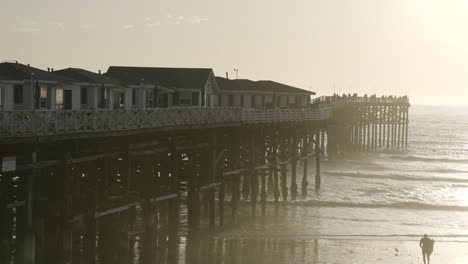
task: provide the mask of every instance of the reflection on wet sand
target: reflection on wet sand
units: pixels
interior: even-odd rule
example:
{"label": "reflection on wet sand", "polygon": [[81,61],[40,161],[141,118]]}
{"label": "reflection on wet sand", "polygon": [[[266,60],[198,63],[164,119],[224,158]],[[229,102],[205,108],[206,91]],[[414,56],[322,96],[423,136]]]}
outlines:
{"label": "reflection on wet sand", "polygon": [[[319,259],[318,255],[319,247],[318,240],[311,241],[288,239],[266,238],[250,238],[246,239],[240,238],[230,238],[214,237],[192,234],[188,240],[187,238],[185,263],[206,264],[216,263],[235,264],[257,264],[267,263],[271,264],[290,263],[318,263]],[[309,258],[307,252],[312,245],[314,249],[313,258]]]}

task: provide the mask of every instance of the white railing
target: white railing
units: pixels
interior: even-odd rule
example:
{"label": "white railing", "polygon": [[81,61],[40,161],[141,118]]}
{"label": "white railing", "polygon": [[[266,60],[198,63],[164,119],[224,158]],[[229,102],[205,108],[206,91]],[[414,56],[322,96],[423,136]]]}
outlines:
{"label": "white railing", "polygon": [[130,130],[181,126],[189,127],[209,125],[242,124],[309,121],[314,120],[324,120],[332,116],[332,108],[314,109],[247,109],[228,107],[214,107],[212,108],[175,108],[132,110],[90,110],[68,111],[0,111],[0,137],[44,136],[49,135]]}
{"label": "white railing", "polygon": [[284,109],[280,110],[274,109],[259,110],[255,109],[244,109],[242,112],[242,123],[262,123],[285,122],[299,122],[303,121],[324,120],[330,118],[332,115],[332,107],[317,109]]}
{"label": "white railing", "polygon": [[365,103],[373,103],[394,104],[409,104],[409,97],[405,96],[395,97],[397,96],[386,96],[378,97],[374,95],[368,96],[344,96],[337,95],[333,96],[324,96],[318,97],[313,100],[314,103],[330,104],[334,104]]}

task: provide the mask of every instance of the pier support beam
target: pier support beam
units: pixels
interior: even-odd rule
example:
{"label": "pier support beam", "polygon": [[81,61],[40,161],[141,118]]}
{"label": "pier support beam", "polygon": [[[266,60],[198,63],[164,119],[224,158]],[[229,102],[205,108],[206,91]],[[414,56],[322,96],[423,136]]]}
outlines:
{"label": "pier support beam", "polygon": [[[215,183],[217,177],[216,177],[217,149],[217,138],[216,134],[212,134],[214,135],[211,135],[211,150],[209,154],[210,158],[209,159],[209,182],[210,184]],[[210,229],[213,230],[215,229],[215,215],[216,217],[215,210],[215,188],[211,188],[208,190],[209,194],[209,206],[210,210],[209,221]]]}
{"label": "pier support beam", "polygon": [[[11,209],[7,208],[7,204],[9,203],[10,190],[11,182],[11,176],[6,172],[2,172],[0,179],[1,180],[0,185],[0,263],[10,263],[10,251],[11,253],[10,244],[10,239],[12,226],[11,225]],[[0,161],[3,159],[0,155]]]}
{"label": "pier support beam", "polygon": [[256,132],[252,131],[252,135],[250,137],[250,156],[249,169],[247,173],[250,174],[250,178],[251,188],[250,186],[251,191],[250,195],[251,211],[252,216],[255,217],[256,215],[256,205],[259,191],[258,184],[258,174],[256,169],[255,169],[257,165],[258,145],[259,145],[256,139],[255,133]]}
{"label": "pier support beam", "polygon": [[309,185],[307,177],[308,169],[308,158],[306,158],[310,150],[310,145],[309,136],[306,132],[303,137],[302,139],[303,167],[303,175],[301,183],[301,193],[303,198],[307,197],[308,189],[308,185]]}
{"label": "pier support beam", "polygon": [[[261,179],[261,191],[260,196],[261,202],[262,216],[265,216],[266,212],[267,191],[266,174],[266,169],[263,169],[259,171],[259,172]],[[260,154],[261,152],[260,161],[261,165],[265,165],[267,152],[266,149],[265,136],[262,129],[262,132],[259,139],[260,145],[259,143]]]}
{"label": "pier support beam", "polygon": [[[22,239],[20,251],[19,262],[21,264],[32,264],[36,263],[36,236],[33,225],[34,221],[34,215],[36,204],[38,200],[36,196],[36,179],[39,172],[37,168],[34,168],[31,172],[26,175],[26,198],[25,200],[26,218],[25,234]],[[37,162],[38,148],[38,144],[34,142],[33,148],[31,162],[34,166]]]}
{"label": "pier support beam", "polygon": [[[237,224],[237,211],[239,206],[240,196],[241,195],[240,190],[240,175],[231,176],[231,199],[230,203],[231,211],[232,222],[234,225]],[[240,164],[240,133],[237,133],[234,139],[232,144],[230,145],[231,159],[231,164],[233,169],[236,169],[240,167],[239,162]]]}
{"label": "pier support beam", "polygon": [[144,156],[141,169],[141,180],[139,183],[140,188],[143,198],[142,205],[143,225],[144,231],[142,241],[142,247],[141,254],[142,264],[147,264],[154,263],[156,256],[156,251],[154,250],[156,243],[156,233],[158,225],[158,208],[154,205],[150,201],[152,194],[154,190],[153,168],[152,159]]}
{"label": "pier support beam", "polygon": [[187,207],[188,209],[188,223],[191,228],[198,228],[200,224],[200,203],[199,186],[198,182],[199,178],[198,174],[197,161],[196,153],[193,151],[189,154],[188,160],[189,164],[191,173],[188,177]]}
{"label": "pier support beam", "polygon": [[320,189],[321,184],[320,165],[320,149],[317,143],[318,140],[317,135],[319,134],[316,134],[315,149],[315,160],[316,166],[315,185],[315,189],[318,190]]}
{"label": "pier support beam", "polygon": [[86,206],[86,210],[83,222],[84,226],[83,235],[83,248],[84,264],[94,264],[96,260],[96,243],[97,223],[95,217],[100,192],[98,186],[99,182],[97,172],[97,168],[93,166],[95,163],[86,166],[86,170],[82,169],[81,171],[82,175],[84,175],[86,195],[83,202]]}
{"label": "pier support beam", "polygon": [[287,201],[288,194],[287,181],[287,165],[286,160],[287,162],[286,145],[286,140],[284,136],[281,138],[280,147],[280,152],[281,162],[280,166],[281,180],[281,189],[282,193],[283,201]]}
{"label": "pier support beam", "polygon": [[409,119],[408,117],[409,113],[409,107],[406,107],[405,112],[405,147],[409,146],[408,145],[408,135]]}
{"label": "pier support beam", "polygon": [[279,184],[278,165],[278,139],[276,134],[274,137],[272,149],[272,165],[273,163],[271,170],[273,171],[274,187],[274,196],[275,204],[279,202],[280,193]]}
{"label": "pier support beam", "polygon": [[297,184],[296,179],[297,175],[296,175],[297,155],[297,135],[296,131],[293,131],[291,143],[291,159],[292,157],[291,166],[291,182],[290,186],[291,192],[291,198],[292,200],[296,200],[297,194]]}

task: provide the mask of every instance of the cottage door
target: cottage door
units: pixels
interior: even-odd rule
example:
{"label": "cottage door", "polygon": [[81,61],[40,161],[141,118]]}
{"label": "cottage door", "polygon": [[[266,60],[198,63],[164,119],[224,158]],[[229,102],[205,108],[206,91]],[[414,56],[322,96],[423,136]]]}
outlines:
{"label": "cottage door", "polygon": [[63,91],[64,101],[64,110],[71,110],[72,108],[72,90],[65,90]]}

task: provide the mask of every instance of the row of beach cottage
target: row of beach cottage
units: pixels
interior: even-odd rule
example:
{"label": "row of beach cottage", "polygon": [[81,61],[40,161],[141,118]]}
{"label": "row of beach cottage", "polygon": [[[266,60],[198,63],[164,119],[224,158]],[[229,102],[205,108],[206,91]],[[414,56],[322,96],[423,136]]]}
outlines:
{"label": "row of beach cottage", "polygon": [[82,69],[70,68],[59,70],[48,69],[44,70],[15,62],[0,63],[0,109],[6,111],[21,110],[25,111],[42,110],[56,110],[141,109],[180,107],[215,107],[219,106],[272,109],[277,108],[296,108],[309,106],[311,102],[311,96],[314,92],[271,81],[254,81],[243,79],[230,79],[215,76],[213,70],[208,68],[175,68],[110,66],[106,73],[96,73]]}

